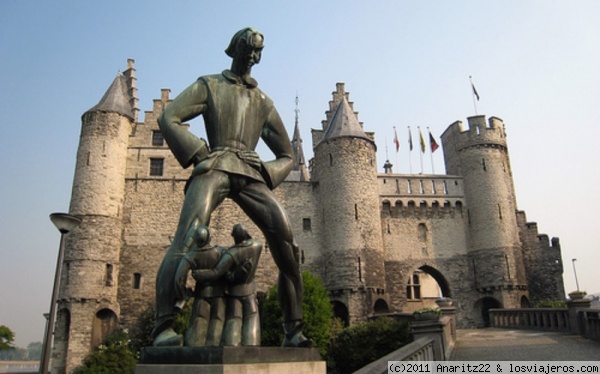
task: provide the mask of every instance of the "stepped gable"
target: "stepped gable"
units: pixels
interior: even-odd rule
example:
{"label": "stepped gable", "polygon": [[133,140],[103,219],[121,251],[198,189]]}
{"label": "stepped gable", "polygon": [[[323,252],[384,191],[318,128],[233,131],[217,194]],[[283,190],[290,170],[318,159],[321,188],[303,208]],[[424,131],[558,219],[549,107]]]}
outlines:
{"label": "stepped gable", "polygon": [[126,79],[124,75],[120,73],[118,73],[114,80],[104,95],[97,104],[86,112],[112,112],[120,114],[127,117],[133,121],[135,117],[131,102],[131,97],[128,92],[128,87]]}
{"label": "stepped gable", "polygon": [[373,141],[364,131],[350,105],[347,100],[346,96],[343,96],[321,141],[324,141],[340,137],[348,137],[363,138],[373,143]]}

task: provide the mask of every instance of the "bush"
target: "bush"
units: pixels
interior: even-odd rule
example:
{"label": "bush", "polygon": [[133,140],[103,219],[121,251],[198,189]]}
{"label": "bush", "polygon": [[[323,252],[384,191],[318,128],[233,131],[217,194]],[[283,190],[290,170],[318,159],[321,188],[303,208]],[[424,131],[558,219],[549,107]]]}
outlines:
{"label": "bush", "polygon": [[[306,336],[313,340],[314,344],[320,351],[323,356],[326,354],[327,349],[332,337],[333,309],[328,294],[328,292],[320,278],[306,271],[302,273],[304,289],[303,307],[305,327],[303,331]],[[265,297],[261,302],[261,345],[266,346],[280,346],[284,336],[282,327],[283,319],[279,304],[276,286],[270,288]]]}
{"label": "bush", "polygon": [[337,335],[330,345],[328,352],[328,365],[334,373],[351,373],[397,349],[407,344],[411,341],[409,328],[407,323],[397,322],[387,317],[383,317],[372,321],[360,323],[347,328]]}
{"label": "bush", "polygon": [[536,308],[566,308],[567,306],[565,301],[559,300],[541,300],[543,301],[536,302],[534,306]]}
{"label": "bush", "polygon": [[108,337],[105,343],[101,345],[89,355],[85,359],[81,367],[75,370],[74,374],[133,374],[138,360],[137,356],[130,344],[129,338],[126,331],[118,330]]}

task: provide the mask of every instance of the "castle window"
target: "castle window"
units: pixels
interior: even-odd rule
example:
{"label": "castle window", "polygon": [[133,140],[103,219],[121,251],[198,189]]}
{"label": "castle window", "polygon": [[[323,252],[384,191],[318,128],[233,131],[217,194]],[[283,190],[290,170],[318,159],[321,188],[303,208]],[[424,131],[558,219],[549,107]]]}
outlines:
{"label": "castle window", "polygon": [[113,265],[111,264],[106,264],[106,280],[105,284],[108,288],[109,287],[113,286],[114,283],[113,278]]}
{"label": "castle window", "polygon": [[164,163],[164,159],[162,158],[151,158],[150,161],[150,176],[161,176],[163,175]]}
{"label": "castle window", "polygon": [[407,299],[410,300],[421,299],[420,288],[420,282],[419,275],[415,273],[410,278],[409,276],[406,289]]}
{"label": "castle window", "polygon": [[500,204],[498,204],[498,211],[499,219],[501,220],[503,219],[502,214],[502,212]]}
{"label": "castle window", "polygon": [[330,153],[329,155],[329,160],[330,166],[333,166],[333,157]]}
{"label": "castle window", "polygon": [[311,219],[309,218],[304,218],[302,219],[303,231],[311,231]]}
{"label": "castle window", "polygon": [[446,196],[448,193],[448,188],[447,183],[444,179],[443,184],[443,191]]}
{"label": "castle window", "polygon": [[358,208],[357,204],[354,205],[355,215],[355,220],[358,220]]}
{"label": "castle window", "polygon": [[164,144],[164,139],[163,135],[161,131],[153,131],[152,134],[152,145],[155,146],[163,146]]}
{"label": "castle window", "polygon": [[435,194],[436,194],[435,180],[434,182],[433,180],[431,181],[432,193]]}
{"label": "castle window", "polygon": [[420,180],[419,183],[420,193],[423,194],[424,194],[424,189],[423,180]]}
{"label": "castle window", "polygon": [[398,194],[400,193],[399,180],[397,179],[395,180],[396,188],[396,193]]}
{"label": "castle window", "polygon": [[482,163],[483,171],[487,171],[487,169],[485,159],[482,159]]}
{"label": "castle window", "polygon": [[301,264],[304,264],[305,262],[305,255],[304,250],[301,250]]}
{"label": "castle window", "polygon": [[407,190],[409,194],[412,194],[412,191],[411,180],[408,180],[407,183]]}
{"label": "castle window", "polygon": [[140,273],[134,273],[133,276],[133,288],[135,289],[139,289],[141,288],[142,274]]}

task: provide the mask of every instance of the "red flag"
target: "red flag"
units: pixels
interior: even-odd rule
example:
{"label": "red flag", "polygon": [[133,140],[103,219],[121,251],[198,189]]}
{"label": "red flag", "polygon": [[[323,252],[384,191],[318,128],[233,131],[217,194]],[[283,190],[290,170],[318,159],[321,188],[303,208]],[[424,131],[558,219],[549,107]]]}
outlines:
{"label": "red flag", "polygon": [[439,145],[438,145],[430,131],[429,132],[429,136],[431,151],[433,154],[439,147]]}
{"label": "red flag", "polygon": [[400,144],[400,142],[399,142],[395,127],[394,128],[394,143],[396,147],[396,152],[399,152]]}

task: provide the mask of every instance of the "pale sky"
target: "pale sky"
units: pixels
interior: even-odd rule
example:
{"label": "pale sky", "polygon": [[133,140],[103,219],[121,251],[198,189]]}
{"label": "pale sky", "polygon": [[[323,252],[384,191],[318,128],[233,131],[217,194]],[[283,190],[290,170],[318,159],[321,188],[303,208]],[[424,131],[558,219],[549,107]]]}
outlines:
{"label": "pale sky", "polygon": [[[379,171],[383,171],[387,146],[395,171],[410,172],[406,127],[429,127],[436,138],[453,122],[475,114],[469,75],[481,96],[476,113],[503,118],[505,123],[519,209],[526,211],[528,220],[538,222],[540,233],[561,237],[566,292],[576,289],[571,259],[575,258],[580,287],[589,293],[600,292],[598,276],[600,246],[594,236],[599,222],[594,201],[600,188],[600,130],[598,124],[600,116],[600,2],[571,0],[441,1],[221,1],[54,1],[4,0],[0,2],[0,122],[5,130],[0,143],[0,322],[15,331],[17,345],[25,347],[29,342],[42,340],[44,327],[43,313],[48,312],[60,236],[48,217],[50,213],[68,210],[82,114],[98,102],[118,72],[125,70],[127,58],[135,58],[142,117],[163,88],[171,88],[173,98],[200,75],[216,73],[230,66],[230,60],[223,52],[234,32],[250,25],[266,35],[262,62],[252,70],[262,89],[273,99],[291,134],[293,128],[296,93],[300,101],[300,124],[307,159],[312,157],[310,128],[319,128],[336,82],[344,82],[365,129],[376,133]],[[445,173],[441,150],[434,154],[435,173]],[[402,145],[397,157],[392,142],[395,125]],[[420,172],[419,153],[412,153],[412,171]],[[432,173],[429,154],[425,155],[423,173]],[[192,130],[201,136],[201,125],[192,121]]]}

